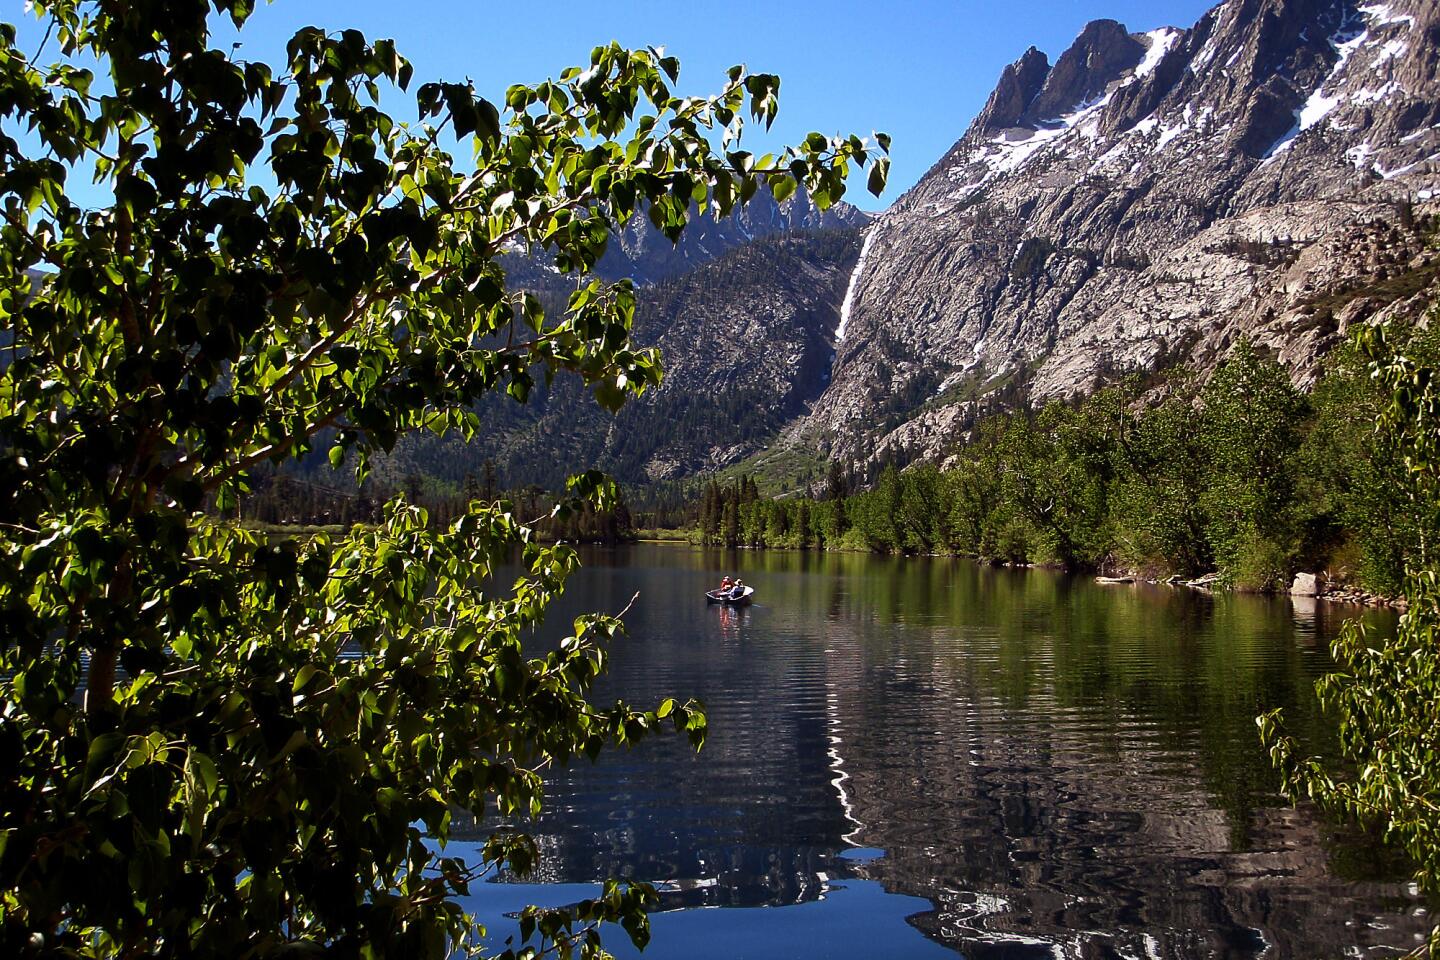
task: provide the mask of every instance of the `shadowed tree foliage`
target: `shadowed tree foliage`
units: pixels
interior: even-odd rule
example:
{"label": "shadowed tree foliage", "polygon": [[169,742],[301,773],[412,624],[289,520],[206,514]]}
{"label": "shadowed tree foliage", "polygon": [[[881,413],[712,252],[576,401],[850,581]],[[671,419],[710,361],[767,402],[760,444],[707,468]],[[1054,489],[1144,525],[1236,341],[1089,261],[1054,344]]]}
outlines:
{"label": "shadowed tree foliage", "polygon": [[[1332,653],[1340,669],[1316,683],[1321,702],[1338,715],[1342,748],[1354,771],[1339,771],[1308,755],[1286,732],[1280,710],[1258,717],[1261,734],[1293,798],[1307,797],[1326,808],[1381,827],[1388,838],[1404,848],[1415,862],[1417,882],[1428,892],[1440,892],[1440,761],[1436,749],[1440,718],[1440,567],[1432,538],[1440,528],[1440,368],[1395,351],[1381,330],[1363,330],[1359,345],[1370,362],[1374,379],[1390,392],[1389,402],[1379,411],[1377,429],[1392,442],[1406,470],[1405,494],[1413,521],[1423,533],[1407,561],[1406,595],[1410,605],[1393,636],[1351,621],[1333,644]],[[1440,948],[1440,927],[1431,929],[1426,951],[1432,957]]]}
{"label": "shadowed tree foliage", "polygon": [[[512,504],[474,502],[444,526],[401,498],[387,504],[376,527],[278,542],[216,519],[252,489],[252,475],[314,452],[365,477],[372,457],[411,430],[474,432],[477,402],[499,390],[522,402],[536,382],[570,370],[608,410],[659,382],[658,356],[631,344],[632,287],[584,280],[558,313],[508,286],[500,253],[544,250],[560,271],[589,271],[616,225],[638,214],[674,239],[698,210],[727,213],[764,185],[780,198],[802,185],[822,208],[840,197],[849,168],[869,164],[871,188],[882,188],[887,160],[860,138],[813,135],[781,156],[757,158],[739,148],[741,123],[775,117],[779,79],[734,68],[715,97],[676,96],[677,62],[657,51],[604,46],[555,81],[511,87],[497,106],[464,84],[423,83],[414,90],[418,122],[404,125],[379,109],[381,94],[411,87],[413,68],[387,41],[308,28],[296,33],[278,70],[210,47],[212,16],[245,24],[250,2],[36,0],[61,60],[47,66],[17,48],[15,27],[0,25],[0,306],[8,341],[0,387],[0,956],[451,956],[475,949],[475,929],[455,900],[484,869],[527,870],[537,852],[525,835],[497,832],[471,862],[438,853],[453,812],[527,814],[542,802],[542,770],[673,725],[700,743],[705,722],[697,704],[597,707],[585,698],[620,624],[613,616],[583,616],[559,645],[527,658],[520,650],[577,560],[569,548],[540,548]],[[617,920],[643,945],[648,887],[610,884],[597,900],[522,917],[527,948],[598,956],[597,922]],[[610,506],[614,488],[597,475],[573,478],[574,505]],[[72,201],[69,183],[92,176],[114,201],[90,210]],[[520,579],[498,583],[495,566],[519,557]]]}

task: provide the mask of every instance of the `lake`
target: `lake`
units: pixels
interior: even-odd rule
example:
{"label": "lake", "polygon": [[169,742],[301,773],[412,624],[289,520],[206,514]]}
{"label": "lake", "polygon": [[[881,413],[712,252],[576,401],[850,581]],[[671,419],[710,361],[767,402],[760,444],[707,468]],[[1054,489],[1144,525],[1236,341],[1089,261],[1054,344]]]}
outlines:
{"label": "lake", "polygon": [[[596,699],[652,706],[663,696],[701,698],[710,717],[710,738],[698,757],[676,736],[650,741],[550,777],[545,813],[531,825],[545,855],[530,881],[478,883],[467,903],[502,942],[515,925],[506,917],[528,902],[559,906],[592,894],[605,876],[645,879],[663,885],[646,958],[965,957],[972,959],[1396,956],[1418,944],[1431,916],[1408,882],[1408,868],[1362,831],[1334,826],[1283,801],[1253,720],[1265,708],[1284,706],[1293,732],[1319,751],[1333,750],[1333,731],[1315,703],[1312,683],[1329,668],[1328,639],[1357,608],[1140,585],[1112,586],[1053,573],[985,568],[963,560],[704,550],[675,544],[591,550],[550,619],[558,637],[576,612],[617,612],[639,592]],[[757,590],[752,608],[706,607],[702,591],[737,570]],[[619,928],[607,931],[606,947],[624,957],[637,955]],[[489,825],[471,826],[461,840],[482,837]]]}

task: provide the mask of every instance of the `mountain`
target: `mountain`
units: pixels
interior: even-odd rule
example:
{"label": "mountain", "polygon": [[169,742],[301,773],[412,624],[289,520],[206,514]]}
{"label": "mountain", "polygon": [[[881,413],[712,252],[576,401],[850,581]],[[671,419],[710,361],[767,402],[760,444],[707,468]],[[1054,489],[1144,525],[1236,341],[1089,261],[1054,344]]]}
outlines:
{"label": "mountain", "polygon": [[[1092,21],[1055,61],[1033,47],[1004,69],[987,103],[958,141],[912,189],[875,220],[842,204],[822,214],[802,195],[778,205],[766,192],[725,220],[697,219],[674,246],[640,216],[616,234],[596,274],[632,278],[641,286],[634,338],[664,351],[665,385],[609,418],[563,377],[525,406],[492,402],[476,444],[414,439],[386,467],[391,473],[422,472],[455,482],[493,460],[504,484],[556,484],[567,470],[598,466],[629,483],[676,479],[721,468],[763,452],[798,475],[829,458],[859,469],[885,460],[945,459],[983,415],[1010,405],[1083,395],[1116,378],[1184,365],[1205,373],[1243,336],[1283,361],[1301,386],[1314,380],[1321,360],[1352,324],[1418,313],[1429,303],[1440,260],[1433,243],[1440,203],[1440,5],[1432,0],[1225,0],[1192,26],[1133,33],[1114,20]],[[512,282],[559,306],[573,281],[518,253],[506,259]]]}
{"label": "mountain", "polygon": [[[513,487],[533,483],[555,490],[574,471],[597,466],[628,483],[674,479],[722,467],[764,449],[785,426],[799,419],[827,384],[841,299],[860,246],[858,229],[831,229],[770,234],[737,247],[687,273],[639,289],[632,339],[639,346],[656,346],[662,351],[665,377],[659,388],[629,402],[613,417],[597,407],[576,377],[562,376],[523,406],[498,396],[483,406],[481,431],[472,444],[425,435],[409,436],[381,468],[381,478],[395,483],[413,471],[458,485],[467,474],[480,475],[486,460],[492,461],[504,486]],[[510,275],[513,283],[541,290],[546,300],[563,305],[557,284],[574,284],[531,264],[516,264]]]}
{"label": "mountain", "polygon": [[630,278],[645,285],[680,275],[719,258],[730,250],[764,237],[793,232],[859,227],[871,221],[870,215],[842,201],[821,212],[802,189],[782,203],[776,201],[767,189],[759,189],[749,203],[734,210],[729,217],[718,219],[706,216],[695,218],[674,245],[642,215],[635,216],[613,237],[595,272],[606,279]]}
{"label": "mountain", "polygon": [[[628,403],[614,418],[598,407],[575,377],[563,376],[534,392],[524,406],[496,397],[483,406],[481,431],[469,445],[453,437],[411,436],[377,464],[377,478],[396,485],[415,473],[458,487],[467,476],[481,476],[488,461],[507,488],[533,484],[557,490],[571,472],[597,466],[630,484],[678,478],[722,467],[763,449],[790,423],[802,415],[827,383],[841,298],[859,247],[858,229],[872,217],[843,201],[821,212],[802,189],[781,204],[763,188],[725,219],[697,215],[674,244],[641,213],[614,234],[594,274],[607,281],[630,277],[639,286],[633,334],[635,345],[661,348],[666,379],[659,389]],[[539,295],[549,314],[562,311],[576,278],[556,273],[545,256],[516,251],[502,257],[510,285]]]}
{"label": "mountain", "polygon": [[1358,5],[1347,0],[1226,0],[1188,29],[1164,28],[1136,35],[1112,20],[1094,21],[1054,62],[1033,47],[1005,69],[984,108],[952,149],[907,193],[865,230],[862,252],[848,284],[831,382],[807,417],[789,427],[787,442],[860,463],[891,453],[936,458],[960,439],[995,391],[1020,385],[1036,401],[1085,393],[1116,377],[1184,363],[1211,369],[1242,334],[1279,356],[1302,384],[1314,378],[1319,360],[1353,322],[1419,310],[1438,265],[1422,229],[1440,183],[1440,5],[1424,0]]}

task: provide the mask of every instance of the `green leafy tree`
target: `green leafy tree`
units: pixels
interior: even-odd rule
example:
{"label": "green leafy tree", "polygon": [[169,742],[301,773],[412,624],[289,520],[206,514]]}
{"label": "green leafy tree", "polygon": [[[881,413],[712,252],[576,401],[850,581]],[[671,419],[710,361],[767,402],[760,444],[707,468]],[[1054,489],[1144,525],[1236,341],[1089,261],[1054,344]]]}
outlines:
{"label": "green leafy tree", "polygon": [[1033,530],[1044,554],[1030,559],[1052,559],[1069,568],[1097,563],[1105,549],[1106,494],[1109,470],[1109,425],[1102,416],[1089,417],[1100,410],[1101,400],[1093,400],[1076,409],[1054,401],[1036,413],[1018,413],[1010,417],[996,447],[1005,498],[1016,521]]}
{"label": "green leafy tree", "polygon": [[943,515],[940,500],[940,471],[932,464],[922,464],[911,467],[899,475],[899,500],[897,506],[897,527],[901,540],[901,547],[909,553],[931,551],[940,537],[937,527]]}
{"label": "green leafy tree", "polygon": [[997,454],[997,445],[1002,426],[1000,418],[990,418],[979,425],[956,467],[944,475],[947,512],[944,523],[948,532],[949,546],[959,552],[990,560],[998,555],[994,537],[994,525],[1003,504],[1003,477]]}
{"label": "green leafy tree", "polygon": [[[382,90],[410,87],[413,69],[390,42],[308,28],[294,35],[280,70],[211,48],[210,17],[246,21],[250,2],[34,2],[63,58],[45,67],[17,48],[15,27],[0,25],[0,305],[8,341],[0,398],[0,956],[449,956],[475,948],[475,929],[456,901],[479,872],[498,865],[524,873],[537,853],[525,835],[497,832],[474,863],[440,854],[453,812],[527,814],[542,802],[542,770],[673,725],[699,743],[705,726],[697,704],[596,707],[585,698],[620,621],[586,615],[556,648],[527,659],[520,648],[577,561],[569,548],[539,548],[510,503],[472,503],[444,528],[413,503],[390,502],[376,528],[276,542],[215,518],[249,492],[256,472],[314,452],[359,473],[410,430],[473,432],[476,403],[499,390],[523,401],[538,377],[576,374],[607,409],[659,382],[658,356],[631,346],[632,287],[582,281],[559,316],[507,285],[500,252],[543,249],[561,271],[588,271],[618,224],[640,214],[673,239],[698,210],[726,213],[764,187],[782,198],[802,185],[822,208],[841,196],[848,168],[868,162],[878,191],[887,162],[861,139],[815,136],[777,157],[754,158],[737,143],[742,121],[774,118],[779,79],[734,68],[715,97],[676,96],[677,62],[656,51],[604,46],[555,81],[511,87],[496,106],[464,84],[422,83],[414,93],[420,121],[404,125],[379,109]],[[609,884],[601,897],[565,911],[527,911],[520,924],[531,947],[598,955],[595,922],[616,919],[643,945],[648,888]],[[88,210],[71,199],[70,180],[91,175],[114,201]],[[581,475],[570,492],[603,510],[613,490],[601,477]],[[511,586],[493,581],[497,564],[519,555],[523,572]]]}
{"label": "green leafy tree", "polygon": [[1265,589],[1281,586],[1288,573],[1299,538],[1294,498],[1297,454],[1308,405],[1279,364],[1258,354],[1248,340],[1242,339],[1202,392],[1204,426],[1203,439],[1210,468],[1202,501],[1207,517],[1207,531],[1219,568],[1238,586]]}
{"label": "green leafy tree", "polygon": [[871,550],[879,552],[890,552],[901,548],[901,536],[897,524],[899,518],[901,483],[899,470],[892,464],[884,468],[877,479],[874,488],[853,499],[854,509],[851,519],[856,530],[863,538],[864,545]]}
{"label": "green leafy tree", "polygon": [[837,546],[845,532],[844,519],[844,500],[827,499],[811,504],[811,518],[817,546],[822,549],[829,549]]}
{"label": "green leafy tree", "polygon": [[[1316,683],[1321,701],[1338,715],[1341,747],[1356,773],[1345,774],[1304,753],[1286,732],[1280,710],[1259,717],[1260,731],[1292,797],[1308,796],[1323,807],[1382,827],[1387,837],[1404,848],[1416,865],[1416,878],[1425,890],[1440,893],[1440,758],[1436,751],[1436,731],[1440,729],[1440,561],[1430,540],[1440,528],[1440,367],[1418,363],[1390,349],[1381,330],[1363,330],[1359,344],[1371,361],[1374,377],[1390,391],[1390,401],[1379,415],[1379,429],[1398,438],[1408,473],[1407,495],[1417,528],[1427,532],[1410,558],[1406,593],[1409,605],[1393,636],[1351,621],[1333,644],[1332,653],[1340,669]],[[1440,925],[1435,926],[1428,937],[1428,953],[1433,957],[1440,948]]]}
{"label": "green leafy tree", "polygon": [[[1312,395],[1314,423],[1299,452],[1302,502],[1310,506],[1307,516],[1307,554],[1337,562],[1369,588],[1390,596],[1399,595],[1405,588],[1406,560],[1424,550],[1426,532],[1414,508],[1405,460],[1409,451],[1404,436],[1397,433],[1394,419],[1380,416],[1391,402],[1390,387],[1372,375],[1371,364],[1359,343],[1346,343],[1327,359],[1326,371]],[[1386,331],[1390,348],[1432,368],[1440,357],[1440,330],[1392,327]]]}
{"label": "green leafy tree", "polygon": [[1117,554],[1126,563],[1191,574],[1210,569],[1213,559],[1202,502],[1210,474],[1201,421],[1195,407],[1194,394],[1182,383],[1172,383],[1169,396],[1137,417],[1125,442],[1116,450],[1119,463],[1111,499]]}

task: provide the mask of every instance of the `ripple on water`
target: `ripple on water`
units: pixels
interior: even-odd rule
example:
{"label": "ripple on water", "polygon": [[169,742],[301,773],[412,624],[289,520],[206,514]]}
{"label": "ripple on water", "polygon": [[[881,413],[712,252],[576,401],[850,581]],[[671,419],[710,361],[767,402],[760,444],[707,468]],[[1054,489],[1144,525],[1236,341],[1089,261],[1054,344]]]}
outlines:
{"label": "ripple on water", "polygon": [[[675,739],[654,741],[551,776],[548,809],[533,826],[542,839],[544,879],[584,885],[613,874],[671,883],[647,956],[819,956],[882,943],[900,957],[943,947],[971,957],[1300,957],[1407,947],[1426,923],[1420,904],[1367,842],[1328,830],[1309,813],[1277,804],[1275,778],[1255,737],[1253,718],[1262,708],[1284,706],[1298,734],[1323,748],[1331,736],[1310,692],[1335,621],[1300,619],[1287,602],[1148,589],[1108,590],[1043,572],[992,571],[960,562],[774,554],[730,555],[657,545],[593,556],[606,566],[581,570],[553,623],[586,609],[616,609],[638,589],[641,595],[597,695],[643,705],[668,694],[703,698],[711,721],[709,741],[698,758]],[[748,611],[725,611],[693,602],[704,586],[740,568],[761,601]],[[570,887],[525,887],[531,897]]]}

